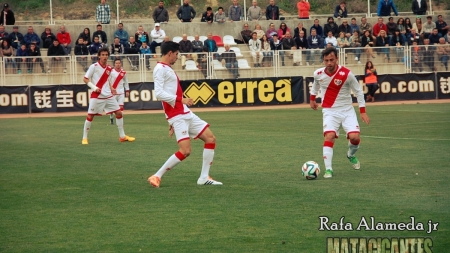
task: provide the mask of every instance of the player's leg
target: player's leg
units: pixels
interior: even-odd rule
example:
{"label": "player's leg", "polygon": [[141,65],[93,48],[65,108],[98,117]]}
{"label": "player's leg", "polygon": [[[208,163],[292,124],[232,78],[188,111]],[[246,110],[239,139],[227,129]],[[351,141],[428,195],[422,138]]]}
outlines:
{"label": "player's leg", "polygon": [[358,159],[356,158],[355,154],[359,148],[360,140],[360,134],[359,123],[358,123],[356,114],[353,108],[350,108],[352,109],[345,113],[347,114],[347,115],[342,123],[342,125],[344,129],[347,134],[348,142],[348,146],[349,148],[347,153],[347,157],[352,164],[353,169],[360,169],[360,163]]}
{"label": "player's leg", "polygon": [[86,145],[87,143],[88,145],[88,133],[91,127],[91,124],[93,120],[95,115],[101,115],[105,106],[105,102],[104,100],[96,99],[92,98],[94,99],[90,99],[87,118],[86,118],[84,126],[82,144]]}
{"label": "player's leg", "polygon": [[88,114],[86,118],[84,126],[83,135],[82,143],[83,145],[87,145],[88,143],[88,133],[90,129],[92,121],[93,121],[94,115],[90,114]]}
{"label": "player's leg", "polygon": [[333,150],[335,139],[338,138],[339,129],[342,121],[342,116],[338,113],[329,110],[323,109],[323,132],[324,136],[323,151],[323,156],[325,167],[325,171],[324,178],[331,178],[333,175],[332,161],[334,152]]}
{"label": "player's leg", "polygon": [[190,155],[191,150],[191,146],[190,139],[188,131],[188,123],[184,120],[178,120],[174,122],[173,121],[172,125],[175,135],[177,139],[179,150],[171,156],[166,161],[162,166],[155,174],[148,178],[148,181],[153,187],[158,188],[160,184],[160,181],[163,175],[168,171],[172,169],[187,157]]}
{"label": "player's leg", "polygon": [[127,141],[132,142],[136,139],[133,137],[127,136],[124,131],[124,129],[123,116],[118,103],[115,97],[111,97],[113,98],[106,99],[105,111],[107,114],[110,113],[114,113],[116,118],[116,124],[118,128],[120,138],[119,139],[120,142],[124,142]]}

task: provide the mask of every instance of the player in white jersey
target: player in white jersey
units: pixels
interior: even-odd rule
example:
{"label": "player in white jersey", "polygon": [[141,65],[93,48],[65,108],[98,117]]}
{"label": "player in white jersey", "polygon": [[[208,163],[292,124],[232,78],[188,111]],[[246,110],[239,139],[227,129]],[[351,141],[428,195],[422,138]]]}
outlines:
{"label": "player in white jersey", "polygon": [[[124,107],[124,103],[125,97],[129,97],[129,86],[127,78],[126,73],[122,68],[122,62],[120,59],[116,58],[114,61],[114,68],[111,72],[110,77],[110,82],[112,86],[116,91],[115,97],[119,105],[120,109],[123,114]],[[114,124],[114,116],[111,112],[110,116],[110,120],[111,124]]]}
{"label": "player in white jersey", "polygon": [[222,183],[214,180],[209,176],[209,172],[214,156],[214,152],[216,140],[212,132],[209,128],[209,124],[202,120],[187,108],[193,104],[193,99],[189,98],[184,98],[179,79],[177,75],[171,66],[177,61],[179,52],[179,44],[175,42],[169,41],[161,44],[161,60],[156,66],[153,71],[154,82],[155,86],[155,94],[158,99],[162,101],[163,106],[169,125],[169,135],[172,136],[174,132],[178,143],[179,150],[169,158],[159,170],[155,174],[148,178],[148,182],[155,188],[159,187],[161,178],[168,170],[172,169],[191,154],[191,137],[195,139],[199,137],[204,143],[203,160],[201,173],[197,183],[199,185],[222,185]]}
{"label": "player in white jersey", "polygon": [[107,48],[103,48],[98,51],[99,61],[90,66],[84,77],[84,81],[92,90],[87,117],[84,126],[82,144],[87,145],[88,143],[88,133],[93,119],[95,115],[102,115],[103,111],[107,113],[114,113],[116,117],[116,122],[119,132],[119,141],[123,142],[127,141],[131,142],[135,140],[135,138],[125,135],[123,127],[123,119],[118,102],[112,94],[116,94],[116,90],[112,88],[110,81],[110,75],[112,70],[111,66],[107,65],[107,61],[109,56],[109,52]]}
{"label": "player in white jersey", "polygon": [[360,169],[360,161],[354,156],[359,147],[360,139],[360,130],[356,114],[352,104],[351,90],[356,95],[360,111],[360,116],[363,122],[369,124],[370,120],[365,110],[365,104],[363,92],[359,83],[350,70],[337,64],[338,60],[338,52],[334,47],[323,50],[322,55],[326,67],[320,68],[314,72],[314,83],[310,92],[310,105],[312,109],[317,110],[318,106],[315,100],[320,88],[322,98],[323,126],[324,139],[323,150],[323,157],[326,170],[324,176],[326,178],[331,178],[333,174],[332,163],[333,153],[333,149],[335,138],[338,138],[339,129],[341,125],[346,133],[348,140],[349,138],[347,157],[352,164],[354,169]]}

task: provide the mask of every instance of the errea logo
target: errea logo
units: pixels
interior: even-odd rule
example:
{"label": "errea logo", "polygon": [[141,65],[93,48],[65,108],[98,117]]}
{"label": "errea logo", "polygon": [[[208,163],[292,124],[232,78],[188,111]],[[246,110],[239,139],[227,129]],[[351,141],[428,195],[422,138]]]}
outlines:
{"label": "errea logo", "polygon": [[204,104],[206,104],[214,97],[215,93],[215,91],[205,82],[203,82],[200,86],[198,85],[194,82],[192,82],[190,86],[185,90],[184,95],[186,97],[191,98],[194,100],[194,104],[195,104],[199,101],[200,101]]}

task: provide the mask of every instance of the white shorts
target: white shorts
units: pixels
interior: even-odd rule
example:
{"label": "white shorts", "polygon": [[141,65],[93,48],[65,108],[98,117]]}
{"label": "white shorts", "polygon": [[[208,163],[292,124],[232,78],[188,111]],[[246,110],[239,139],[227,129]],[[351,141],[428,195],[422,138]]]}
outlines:
{"label": "white shorts", "polygon": [[324,135],[330,132],[335,132],[336,138],[338,138],[339,134],[339,130],[341,125],[346,133],[347,139],[349,133],[359,133],[360,131],[359,125],[355,111],[353,107],[348,108],[350,109],[344,110],[340,110],[338,111],[334,109],[323,109],[323,131]]}
{"label": "white shorts", "polygon": [[182,115],[171,123],[172,127],[173,127],[177,142],[188,139],[192,138],[196,139],[206,130],[209,125],[208,123],[200,119],[200,118],[192,112],[188,114]]}
{"label": "white shorts", "polygon": [[125,94],[119,94],[114,96],[119,105],[120,106],[122,107],[121,109],[123,112],[123,108],[122,110],[124,103],[125,97]]}
{"label": "white shorts", "polygon": [[114,97],[111,97],[106,99],[92,98],[90,100],[88,112],[89,115],[102,115],[103,111],[105,111],[105,113],[110,114],[120,110],[120,109],[119,105],[117,101]]}

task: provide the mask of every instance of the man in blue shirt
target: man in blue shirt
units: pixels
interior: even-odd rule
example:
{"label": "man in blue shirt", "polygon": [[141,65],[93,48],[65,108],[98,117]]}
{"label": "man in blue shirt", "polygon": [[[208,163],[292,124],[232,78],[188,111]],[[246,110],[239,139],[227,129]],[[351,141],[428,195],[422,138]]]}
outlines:
{"label": "man in blue shirt", "polygon": [[116,37],[120,39],[120,43],[123,45],[124,45],[128,42],[129,36],[127,31],[123,30],[123,23],[119,23],[118,25],[118,29],[114,34],[114,38],[116,38]]}
{"label": "man in blue shirt", "polygon": [[30,44],[35,43],[36,45],[40,45],[41,41],[39,37],[34,31],[32,26],[29,26],[28,28],[28,32],[24,37],[24,41],[28,49]]}

